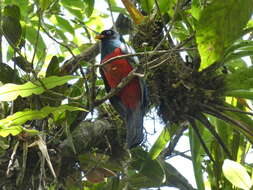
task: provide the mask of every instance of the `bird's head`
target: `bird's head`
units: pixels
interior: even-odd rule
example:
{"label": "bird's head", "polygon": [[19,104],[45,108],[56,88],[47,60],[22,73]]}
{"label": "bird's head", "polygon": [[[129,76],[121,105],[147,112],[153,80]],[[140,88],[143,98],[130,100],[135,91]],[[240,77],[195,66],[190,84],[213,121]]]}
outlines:
{"label": "bird's head", "polygon": [[94,38],[104,41],[116,40],[120,40],[120,35],[116,32],[113,30],[105,30],[103,31],[98,35]]}
{"label": "bird's head", "polygon": [[94,38],[101,40],[101,57],[102,59],[107,55],[114,51],[116,48],[120,48],[122,44],[124,41],[121,35],[115,31],[113,30],[104,30],[98,35]]}

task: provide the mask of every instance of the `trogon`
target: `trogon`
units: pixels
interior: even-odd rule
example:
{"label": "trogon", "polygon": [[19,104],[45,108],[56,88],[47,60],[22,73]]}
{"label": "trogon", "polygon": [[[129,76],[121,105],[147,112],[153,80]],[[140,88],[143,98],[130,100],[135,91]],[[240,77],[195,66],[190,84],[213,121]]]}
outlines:
{"label": "trogon", "polygon": [[[138,145],[142,142],[144,137],[143,130],[143,118],[147,107],[147,103],[148,99],[146,86],[142,78],[135,77],[122,89],[114,96],[110,100],[111,103],[116,110],[122,117],[126,124],[127,131],[126,140],[128,148],[132,148]],[[135,64],[139,64],[139,59],[135,56],[127,58],[117,59],[103,66],[100,70],[101,75],[104,81],[105,87],[108,93],[112,88],[116,88],[123,78],[124,78],[132,71]],[[135,52],[128,46],[120,34],[113,30],[105,30],[95,37],[101,40],[101,63],[103,63],[109,59],[118,56]]]}

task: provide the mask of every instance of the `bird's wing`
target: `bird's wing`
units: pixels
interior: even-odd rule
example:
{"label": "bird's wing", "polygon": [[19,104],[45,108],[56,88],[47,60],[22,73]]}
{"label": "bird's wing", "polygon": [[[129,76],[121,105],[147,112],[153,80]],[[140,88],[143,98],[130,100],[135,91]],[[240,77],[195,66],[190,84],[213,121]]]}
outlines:
{"label": "bird's wing", "polygon": [[[143,115],[145,113],[148,103],[148,93],[146,85],[143,79],[139,78],[139,83],[141,88],[142,100],[142,110],[144,111]],[[129,46],[123,41],[122,42],[120,47],[123,54],[134,54],[136,53],[134,49]],[[128,58],[127,57],[128,62],[133,66],[137,66],[135,65],[139,64],[139,60],[137,56],[133,56]]]}
{"label": "bird's wing", "polygon": [[[134,49],[127,45],[126,43],[122,42],[120,48],[123,54],[134,54],[136,53]],[[139,64],[139,60],[137,56],[130,56],[132,57],[128,57],[127,59],[132,66],[137,65],[135,64]]]}
{"label": "bird's wing", "polygon": [[[111,99],[110,97],[110,101],[111,103],[119,114],[120,114],[122,118],[126,118],[127,109],[126,108],[121,102],[118,96],[114,95]],[[104,71],[101,69],[100,68],[100,73],[103,79],[105,86],[106,92],[109,93],[111,89],[105,77]]]}

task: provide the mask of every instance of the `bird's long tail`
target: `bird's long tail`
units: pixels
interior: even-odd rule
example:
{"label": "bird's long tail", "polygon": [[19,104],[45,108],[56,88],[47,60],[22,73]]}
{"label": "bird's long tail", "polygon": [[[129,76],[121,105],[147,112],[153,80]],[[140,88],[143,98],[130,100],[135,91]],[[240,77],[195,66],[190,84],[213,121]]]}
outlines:
{"label": "bird's long tail", "polygon": [[127,131],[127,135],[126,139],[128,148],[132,148],[138,145],[142,142],[144,137],[143,130],[143,117],[144,115],[141,109],[142,108],[137,108],[139,109],[132,110],[128,112],[127,117],[126,123]]}

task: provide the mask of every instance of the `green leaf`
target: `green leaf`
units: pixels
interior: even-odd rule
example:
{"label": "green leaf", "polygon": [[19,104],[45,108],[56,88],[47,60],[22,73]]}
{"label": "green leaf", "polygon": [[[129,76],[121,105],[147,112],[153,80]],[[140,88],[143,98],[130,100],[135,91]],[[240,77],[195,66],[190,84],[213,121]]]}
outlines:
{"label": "green leaf", "polygon": [[61,0],[60,2],[64,5],[62,6],[67,6],[83,9],[84,7],[84,3],[86,0],[85,1],[75,0],[70,0],[72,1],[66,0]]}
{"label": "green leaf", "polygon": [[18,79],[18,75],[16,71],[15,71],[8,65],[4,63],[0,63],[0,81],[5,84],[6,83],[10,83]]}
{"label": "green leaf", "polygon": [[246,25],[252,14],[253,4],[253,0],[247,0],[240,2],[240,6],[238,6],[238,1],[234,0],[227,0],[225,1],[211,1],[209,5],[204,8],[200,15],[199,21],[196,27],[196,40],[198,45],[198,49],[200,53],[202,62],[201,67],[202,69],[208,66],[218,60],[222,58],[225,50],[228,46],[242,34],[243,27]]}
{"label": "green leaf", "polygon": [[84,8],[86,16],[89,17],[91,16],[94,9],[94,2],[95,4],[94,0],[87,0],[83,2],[85,3],[84,4],[85,10]]}
{"label": "green leaf", "polygon": [[226,159],[223,164],[223,165],[222,169],[225,176],[234,186],[241,188],[245,190],[249,190],[251,188],[252,184],[249,174],[248,174],[246,169],[240,164],[234,161],[227,159]]}
{"label": "green leaf", "polygon": [[58,56],[53,56],[51,60],[50,61],[49,65],[48,65],[46,73],[46,77],[47,77],[54,75],[58,75],[59,73],[59,69],[60,71],[59,66],[59,61],[57,57]]}
{"label": "green leaf", "polygon": [[239,50],[239,49],[247,47],[252,47],[253,49],[253,41],[247,40],[242,40],[244,41],[239,41],[228,47],[225,51],[225,55],[229,54],[230,53],[234,53],[235,50]]}
{"label": "green leaf", "polygon": [[152,160],[148,153],[143,150],[137,148],[133,150],[133,157],[134,155],[133,161],[131,164],[134,169],[139,171],[139,172],[133,175],[129,176],[129,184],[130,182],[133,186],[140,187],[146,187],[159,186],[164,181],[166,176],[165,175],[164,170],[160,162],[156,159]]}
{"label": "green leaf", "polygon": [[10,135],[15,136],[21,133],[21,132],[25,132],[30,135],[33,136],[39,134],[39,131],[38,131],[34,129],[27,129],[19,125],[13,125],[15,126],[4,127],[0,127],[0,136],[2,137],[6,137]]}
{"label": "green leaf", "polygon": [[235,52],[237,53],[232,53],[225,57],[223,61],[226,62],[237,59],[248,56],[253,56],[253,50],[242,50],[244,51]]}
{"label": "green leaf", "polygon": [[[205,190],[204,182],[203,177],[202,165],[201,164],[203,157],[202,159],[201,145],[199,139],[192,128],[189,128],[189,137],[191,153],[192,157],[192,161],[194,172],[196,183],[199,190]],[[198,129],[200,134],[203,135],[203,131],[204,129],[203,127],[199,127]]]}
{"label": "green leaf", "polygon": [[239,98],[252,99],[253,99],[253,90],[229,90],[224,93],[226,96],[230,96]]}
{"label": "green leaf", "polygon": [[201,12],[201,2],[198,0],[192,0],[191,11],[190,9],[191,14],[195,19],[199,20]]}
{"label": "green leaf", "polygon": [[40,7],[42,10],[46,10],[50,5],[51,4],[51,0],[39,0]]}
{"label": "green leaf", "polygon": [[[225,95],[228,95],[228,90],[230,95],[231,92],[230,91],[237,90],[244,90],[241,92],[250,93],[251,93],[249,89],[251,89],[253,86],[253,67],[245,67],[236,70],[232,73],[225,76],[224,80],[225,84]],[[239,92],[241,91],[237,91]],[[244,91],[245,90],[247,91]]]}
{"label": "green leaf", "polygon": [[[33,94],[39,95],[37,94],[42,94],[45,90],[37,80],[36,82],[32,83],[33,82],[28,82],[22,85],[18,85],[10,83],[2,86],[0,88],[0,101],[9,101],[14,100],[19,96],[23,97],[27,97]],[[57,86],[58,86],[62,85],[68,81],[79,77],[73,76],[66,76],[60,77],[56,76],[52,76],[50,77],[41,79],[42,82],[46,88],[47,89],[51,89]]]}
{"label": "green leaf", "polygon": [[13,45],[17,45],[20,41],[22,33],[22,28],[20,22],[20,20],[21,16],[19,7],[16,5],[7,5],[4,9],[2,21],[2,29],[3,33],[6,38],[8,42],[12,43]]}
{"label": "green leaf", "polygon": [[139,1],[141,5],[142,9],[148,13],[151,13],[152,9],[154,5],[154,0],[139,0]]}
{"label": "green leaf", "polygon": [[22,126],[10,126],[12,127],[1,128],[0,126],[0,136],[5,137],[6,137],[11,134],[11,135],[15,136],[22,132]]}
{"label": "green leaf", "polygon": [[[24,30],[26,31],[25,36],[25,37],[30,43],[34,48],[37,41],[37,30],[36,26],[34,27],[35,26],[26,25]],[[37,44],[38,46],[36,54],[39,58],[44,54],[46,47],[45,43],[41,35],[39,34],[38,42]]]}
{"label": "green leaf", "polygon": [[6,128],[10,126],[16,126],[21,125],[25,123],[30,120],[35,120],[42,119],[46,117],[50,114],[53,114],[53,116],[56,116],[63,112],[68,111],[86,111],[85,109],[77,107],[75,107],[67,105],[62,105],[58,107],[50,107],[48,106],[44,107],[40,110],[27,110],[14,113],[16,114],[11,115],[4,119],[0,120],[0,128]]}
{"label": "green leaf", "polygon": [[156,141],[150,150],[149,153],[150,156],[153,160],[157,158],[162,151],[163,150],[170,139],[170,135],[169,130],[168,128],[164,128],[162,132],[160,134]]}
{"label": "green leaf", "polygon": [[64,18],[56,15],[56,17],[55,15],[58,24],[61,28],[65,30],[74,35],[75,31],[74,33],[74,29],[68,21],[69,20],[67,20]]}
{"label": "green leaf", "polygon": [[21,16],[19,7],[17,5],[11,4],[13,5],[6,5],[8,6],[4,7],[4,10],[3,15],[6,16],[16,18],[18,20],[20,20]]}
{"label": "green leaf", "polygon": [[172,9],[172,6],[174,2],[171,0],[160,0],[158,1],[157,1],[159,8],[161,12],[162,13],[166,13],[171,7]]}
{"label": "green leaf", "polygon": [[23,57],[19,56],[15,57],[12,59],[16,65],[24,71],[27,72],[31,72],[32,70],[32,65],[26,61]]}
{"label": "green leaf", "polygon": [[4,35],[8,42],[14,45],[15,47],[20,42],[22,33],[22,28],[20,23],[18,19],[14,17],[9,16],[5,16],[3,17],[2,26],[2,30]]}

